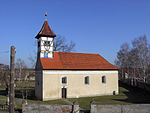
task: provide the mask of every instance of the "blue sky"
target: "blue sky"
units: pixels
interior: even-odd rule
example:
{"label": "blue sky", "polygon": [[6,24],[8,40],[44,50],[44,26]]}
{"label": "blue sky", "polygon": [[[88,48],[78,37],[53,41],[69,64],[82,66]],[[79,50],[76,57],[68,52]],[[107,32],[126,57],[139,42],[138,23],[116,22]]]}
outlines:
{"label": "blue sky", "polygon": [[65,37],[69,41],[71,40],[76,43],[75,52],[90,53],[97,53],[101,55],[109,61],[113,63],[119,50],[121,45],[125,42],[129,43],[135,38],[145,35],[147,36],[149,43],[150,41],[150,0],[4,0],[0,2],[0,40],[0,63],[9,64],[10,46],[13,45],[16,47],[16,59],[21,58],[25,60],[26,64],[30,66],[28,59],[29,56],[34,56],[36,50],[35,41],[35,37],[41,28],[44,22],[45,18],[45,12],[49,13],[48,14],[48,22],[50,26],[56,35],[60,35]]}

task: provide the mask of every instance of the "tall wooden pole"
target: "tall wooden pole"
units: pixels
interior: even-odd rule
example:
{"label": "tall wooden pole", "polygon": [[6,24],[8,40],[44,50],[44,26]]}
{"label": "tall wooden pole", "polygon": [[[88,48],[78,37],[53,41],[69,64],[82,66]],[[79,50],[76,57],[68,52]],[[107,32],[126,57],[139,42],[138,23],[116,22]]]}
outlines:
{"label": "tall wooden pole", "polygon": [[11,46],[11,50],[10,61],[10,90],[9,101],[10,99],[9,104],[9,113],[14,113],[14,82],[15,68],[15,47],[13,46]]}

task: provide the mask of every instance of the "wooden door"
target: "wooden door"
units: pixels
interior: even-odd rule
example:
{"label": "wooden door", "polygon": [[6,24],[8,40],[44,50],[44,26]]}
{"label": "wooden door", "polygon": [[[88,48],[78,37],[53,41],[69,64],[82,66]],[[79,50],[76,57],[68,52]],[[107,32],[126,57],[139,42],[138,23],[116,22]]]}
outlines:
{"label": "wooden door", "polygon": [[66,88],[62,88],[62,98],[66,98],[67,96],[67,89]]}

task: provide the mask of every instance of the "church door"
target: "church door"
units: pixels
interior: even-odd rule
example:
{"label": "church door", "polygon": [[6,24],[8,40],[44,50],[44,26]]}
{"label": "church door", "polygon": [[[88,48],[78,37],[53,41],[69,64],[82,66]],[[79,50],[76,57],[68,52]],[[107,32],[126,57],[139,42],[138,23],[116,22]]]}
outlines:
{"label": "church door", "polygon": [[62,98],[66,98],[67,96],[67,89],[66,88],[62,88]]}

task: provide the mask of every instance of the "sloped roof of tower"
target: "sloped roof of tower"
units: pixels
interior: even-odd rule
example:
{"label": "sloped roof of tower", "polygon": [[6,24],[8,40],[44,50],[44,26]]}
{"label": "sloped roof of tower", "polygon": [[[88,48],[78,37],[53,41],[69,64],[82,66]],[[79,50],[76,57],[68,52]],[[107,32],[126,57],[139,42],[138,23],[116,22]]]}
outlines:
{"label": "sloped roof of tower", "polygon": [[56,37],[56,35],[51,29],[47,21],[47,19],[46,19],[40,31],[35,38],[37,38],[37,39],[42,36],[52,37]]}
{"label": "sloped roof of tower", "polygon": [[118,68],[113,65],[106,60],[101,56],[98,54],[81,53],[64,52],[54,52],[54,58],[40,58],[43,70],[44,69],[59,69],[68,70],[66,69],[73,70],[118,70]]}

